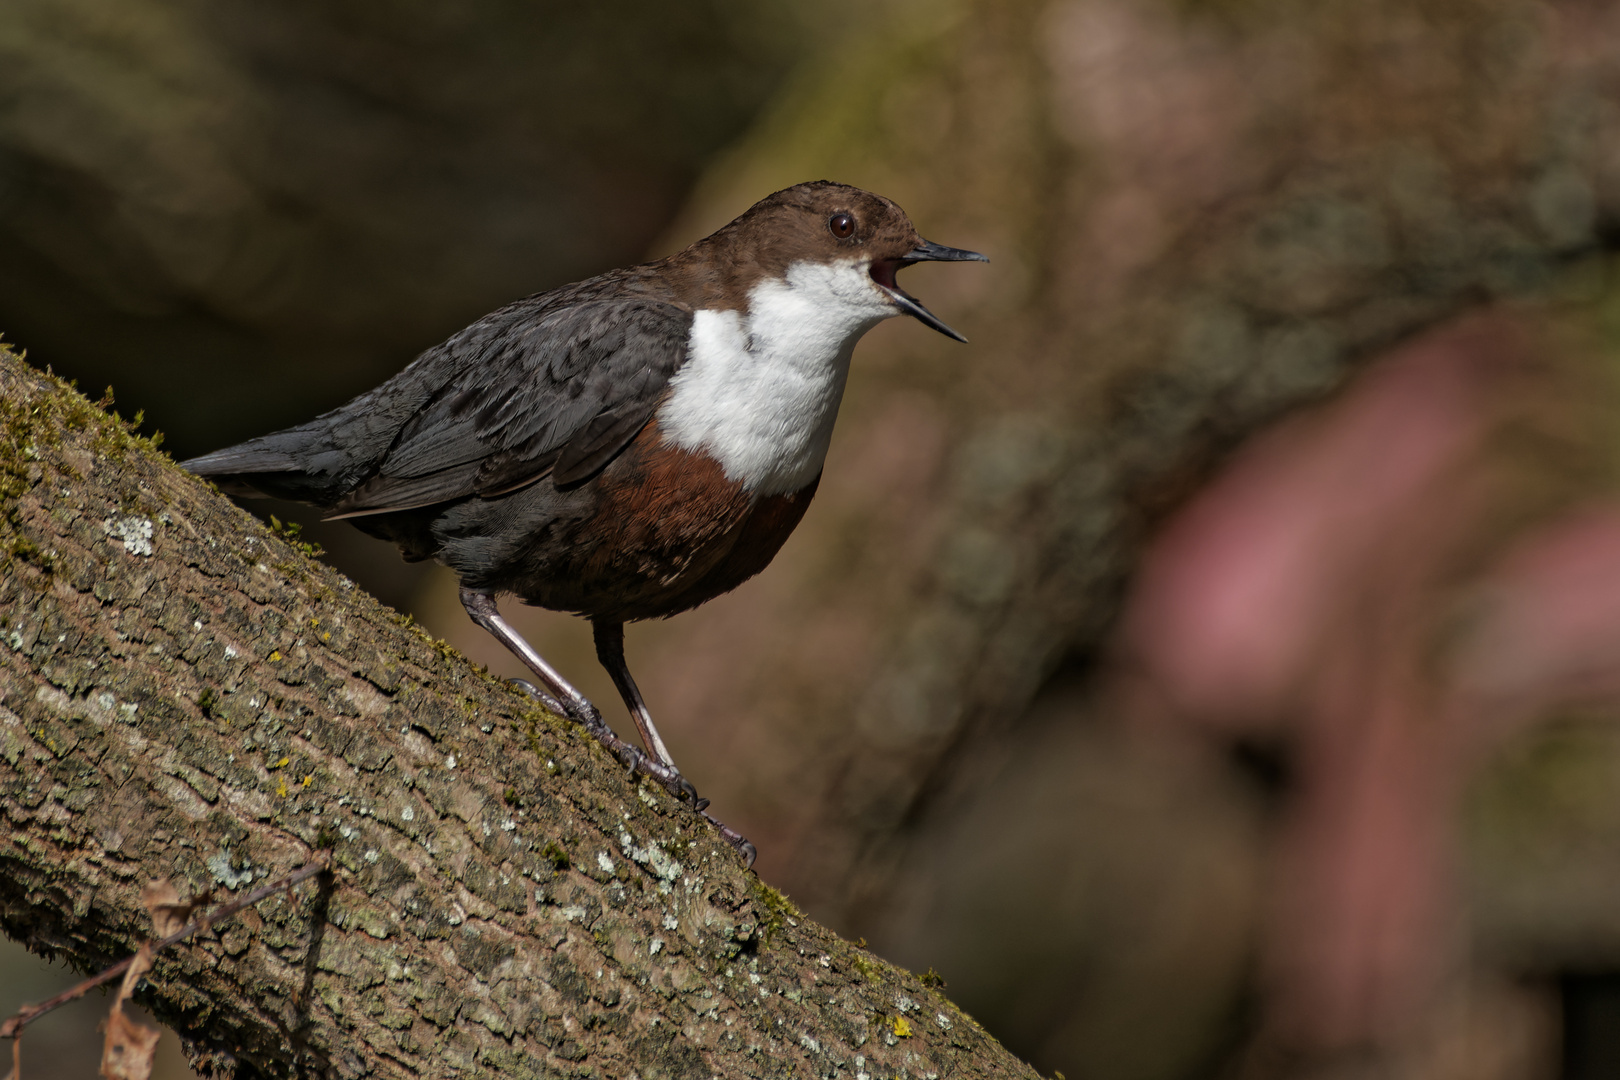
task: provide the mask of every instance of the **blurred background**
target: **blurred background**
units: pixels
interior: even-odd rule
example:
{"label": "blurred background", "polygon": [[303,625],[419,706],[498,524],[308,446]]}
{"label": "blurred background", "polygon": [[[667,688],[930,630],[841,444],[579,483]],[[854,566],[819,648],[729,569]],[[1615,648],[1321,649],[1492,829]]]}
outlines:
{"label": "blurred background", "polygon": [[[1591,1078],[1620,1076],[1620,124],[1620,8],[1593,0],[903,0],[370,4],[341,0],[13,0],[0,15],[0,332],[95,395],[106,385],[182,458],[305,419],[368,388],[476,316],[519,296],[687,245],[780,186],[825,176],[893,197],[931,240],[989,253],[991,266],[910,268],[905,286],[972,340],[966,347],[894,319],[862,342],[818,500],[770,571],[676,623],[631,627],[628,655],[675,757],[722,817],[759,844],[758,871],[815,917],[906,967],[941,974],[953,998],[1041,1071],[1079,1078]],[[341,569],[501,675],[515,663],[464,618],[448,575],[292,506],[255,502],[254,511],[302,521]],[[583,622],[508,605],[522,632],[619,721]],[[29,1078],[89,1075],[103,999],[79,1008],[80,1034],[24,1040]],[[12,945],[0,967],[0,1012],[47,995],[52,973]]]}

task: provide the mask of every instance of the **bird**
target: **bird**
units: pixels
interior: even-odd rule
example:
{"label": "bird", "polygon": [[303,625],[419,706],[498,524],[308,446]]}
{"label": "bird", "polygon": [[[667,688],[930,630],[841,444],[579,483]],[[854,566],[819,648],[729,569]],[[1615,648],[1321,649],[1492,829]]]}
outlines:
{"label": "bird", "polygon": [[[514,680],[554,711],[580,723],[627,767],[651,776],[714,825],[752,867],[755,846],[715,817],[675,765],[626,663],[622,628],[627,622],[673,616],[729,591],[765,569],[802,518],[816,492],[857,340],[881,321],[904,314],[959,342],[967,341],[896,284],[897,271],[919,262],[989,261],[983,254],[927,242],[894,201],[849,185],[817,180],[774,192],[712,234],[661,260],[618,269],[509,303],[427,350],[385,383],[310,421],[180,463],[230,494],[306,502],[398,546],[407,561],[435,559],[456,573],[465,612],[520,659],[541,685]],[[499,595],[589,619],[597,655],[636,723],[645,752],[617,736],[594,706],[509,625],[496,606]]]}

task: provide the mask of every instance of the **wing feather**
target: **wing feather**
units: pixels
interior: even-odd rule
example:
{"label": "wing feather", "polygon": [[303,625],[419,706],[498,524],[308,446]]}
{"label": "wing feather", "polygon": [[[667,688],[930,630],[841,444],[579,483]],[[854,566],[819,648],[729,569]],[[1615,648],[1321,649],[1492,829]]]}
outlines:
{"label": "wing feather", "polygon": [[[372,473],[332,505],[332,518],[403,510],[475,495],[493,497],[552,474],[558,484],[582,483],[605,467],[651,419],[673,374],[685,360],[692,313],[681,306],[643,299],[588,302],[564,308],[485,344],[400,426],[397,436]],[[564,476],[554,475],[559,463],[565,463]]]}
{"label": "wing feather", "polygon": [[692,315],[689,307],[657,298],[631,269],[516,302],[477,321],[420,357],[388,382],[311,421],[182,463],[232,490],[278,495],[327,507],[332,517],[385,513],[475,496],[494,497],[545,477],[563,463],[562,483],[579,484],[603,469],[651,419],[675,371],[685,362]]}

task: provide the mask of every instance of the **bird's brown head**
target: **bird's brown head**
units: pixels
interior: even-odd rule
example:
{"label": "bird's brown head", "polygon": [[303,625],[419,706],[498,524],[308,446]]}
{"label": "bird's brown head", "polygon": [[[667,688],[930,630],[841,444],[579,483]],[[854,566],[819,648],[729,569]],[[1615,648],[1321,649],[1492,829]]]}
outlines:
{"label": "bird's brown head", "polygon": [[792,267],[808,265],[853,265],[863,273],[882,303],[894,309],[889,314],[908,314],[955,340],[966,341],[897,285],[896,273],[905,266],[924,261],[989,261],[979,253],[942,246],[920,238],[906,213],[891,200],[861,189],[828,181],[813,181],[781,190],[759,201],[745,213],[695,247],[707,248],[711,257],[731,267],[729,277],[738,282],[787,278]]}

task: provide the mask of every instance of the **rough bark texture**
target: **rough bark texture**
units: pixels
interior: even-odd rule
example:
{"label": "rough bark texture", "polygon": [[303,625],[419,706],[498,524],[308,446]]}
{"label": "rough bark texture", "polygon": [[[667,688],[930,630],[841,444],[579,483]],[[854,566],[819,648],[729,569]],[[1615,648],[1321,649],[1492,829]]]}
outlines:
{"label": "rough bark texture", "polygon": [[227,894],[289,871],[331,845],[338,873],[330,884],[264,903],[207,940],[163,956],[140,997],[187,1039],[203,1072],[243,1076],[1033,1076],[935,990],[809,921],[742,867],[733,851],[658,788],[637,784],[580,729],[546,714],[179,470],[78,394],[0,352],[0,820],[0,921],[7,933],[88,970],[131,952],[148,928],[138,889],[151,878],[170,878],[182,892]]}

